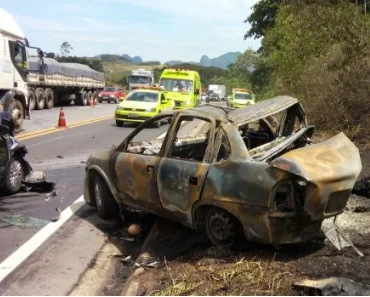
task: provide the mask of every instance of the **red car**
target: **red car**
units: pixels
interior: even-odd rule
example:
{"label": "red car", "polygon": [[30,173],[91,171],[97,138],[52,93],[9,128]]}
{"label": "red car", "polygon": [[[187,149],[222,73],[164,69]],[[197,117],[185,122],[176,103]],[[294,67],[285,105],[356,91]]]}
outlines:
{"label": "red car", "polygon": [[124,91],[120,88],[112,87],[106,87],[103,91],[99,92],[98,97],[99,103],[103,103],[101,102],[106,101],[109,103],[112,101],[116,103],[117,105],[118,101],[120,101],[124,99],[125,95]]}

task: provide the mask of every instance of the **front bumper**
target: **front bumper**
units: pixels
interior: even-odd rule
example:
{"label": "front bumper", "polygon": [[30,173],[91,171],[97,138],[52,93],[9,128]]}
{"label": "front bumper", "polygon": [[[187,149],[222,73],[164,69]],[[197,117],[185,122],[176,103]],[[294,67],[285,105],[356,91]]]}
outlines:
{"label": "front bumper", "polygon": [[141,112],[143,111],[138,112],[122,110],[116,110],[115,113],[115,119],[119,121],[132,122],[143,122],[157,115],[158,113],[157,111],[153,112]]}
{"label": "front bumper", "polygon": [[98,100],[104,101],[108,101],[121,100],[121,98],[116,97],[102,96],[97,98],[99,99]]}
{"label": "front bumper", "polygon": [[185,104],[185,101],[176,101],[175,99],[175,105],[174,109],[190,109],[195,107],[197,105],[193,102],[190,104],[192,105],[189,105]]}

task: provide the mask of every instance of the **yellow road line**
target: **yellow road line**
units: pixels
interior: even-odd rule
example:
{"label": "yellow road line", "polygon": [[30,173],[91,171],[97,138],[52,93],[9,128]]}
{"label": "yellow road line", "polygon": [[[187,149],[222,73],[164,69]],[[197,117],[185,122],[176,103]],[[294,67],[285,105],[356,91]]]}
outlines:
{"label": "yellow road line", "polygon": [[[41,130],[31,132],[22,134],[16,137],[17,140],[24,140],[41,136],[57,132],[58,131],[62,131],[66,129],[66,128],[51,127],[53,128],[49,128]],[[77,122],[67,126],[67,130],[68,129],[77,127],[97,122],[103,121],[108,119],[112,119],[115,117],[113,116],[107,116],[105,117],[97,118],[79,122]]]}

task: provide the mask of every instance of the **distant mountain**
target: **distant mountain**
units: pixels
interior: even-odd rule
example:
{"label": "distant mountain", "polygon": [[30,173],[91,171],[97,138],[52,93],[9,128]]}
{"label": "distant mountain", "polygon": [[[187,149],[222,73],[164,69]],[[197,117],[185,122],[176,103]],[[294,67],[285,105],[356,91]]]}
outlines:
{"label": "distant mountain", "polygon": [[143,62],[142,58],[138,56],[132,57],[127,54],[120,55],[112,54],[103,54],[93,57],[103,61],[116,62],[114,61],[120,60],[124,60],[135,64],[139,64],[143,63]]}
{"label": "distant mountain", "polygon": [[126,60],[135,64],[139,64],[143,63],[143,62],[142,58],[138,56],[132,57],[127,54],[123,54],[122,57]]}
{"label": "distant mountain", "polygon": [[[209,67],[213,66],[214,67],[222,68],[223,69],[227,69],[227,66],[235,62],[238,57],[241,53],[239,52],[230,52],[215,58],[210,58],[206,55],[202,56],[199,63],[195,62],[189,62],[187,63],[194,64]],[[184,63],[183,61],[177,60],[172,60],[165,63],[165,64],[170,66]]]}

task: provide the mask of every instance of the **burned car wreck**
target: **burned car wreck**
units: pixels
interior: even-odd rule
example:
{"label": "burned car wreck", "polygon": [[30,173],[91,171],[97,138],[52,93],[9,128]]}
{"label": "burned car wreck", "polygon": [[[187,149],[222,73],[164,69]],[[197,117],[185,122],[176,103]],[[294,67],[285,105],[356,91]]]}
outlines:
{"label": "burned car wreck", "polygon": [[[280,96],[240,109],[235,109],[207,105],[192,109],[163,113],[144,123],[132,132],[119,146],[91,155],[86,164],[85,191],[86,204],[97,207],[99,215],[106,219],[114,216],[121,206],[130,206],[144,211],[175,220],[189,227],[206,233],[209,239],[217,246],[229,246],[235,243],[240,232],[248,241],[267,244],[288,244],[306,241],[317,235],[323,220],[343,213],[351,191],[362,168],[359,152],[353,143],[342,133],[324,142],[312,144],[313,126],[309,126],[303,109],[296,99],[288,96]],[[147,139],[157,121],[169,122],[168,130],[153,139]]]}

